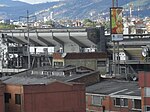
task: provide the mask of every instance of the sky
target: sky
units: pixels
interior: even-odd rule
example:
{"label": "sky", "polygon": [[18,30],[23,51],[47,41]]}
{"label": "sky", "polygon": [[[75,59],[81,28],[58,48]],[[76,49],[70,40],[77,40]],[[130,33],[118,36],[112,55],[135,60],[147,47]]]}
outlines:
{"label": "sky", "polygon": [[47,2],[56,1],[60,1],[58,0],[14,0],[17,1],[21,1],[26,2],[32,4],[40,3]]}

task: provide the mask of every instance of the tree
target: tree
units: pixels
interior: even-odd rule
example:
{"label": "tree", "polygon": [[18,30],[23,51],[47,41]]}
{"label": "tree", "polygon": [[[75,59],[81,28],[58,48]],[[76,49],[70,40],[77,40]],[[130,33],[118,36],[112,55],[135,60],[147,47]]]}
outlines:
{"label": "tree", "polygon": [[14,29],[18,26],[14,25],[11,25],[4,23],[0,23],[0,29]]}
{"label": "tree", "polygon": [[96,23],[89,19],[84,19],[83,21],[83,25],[86,27],[96,27]]}

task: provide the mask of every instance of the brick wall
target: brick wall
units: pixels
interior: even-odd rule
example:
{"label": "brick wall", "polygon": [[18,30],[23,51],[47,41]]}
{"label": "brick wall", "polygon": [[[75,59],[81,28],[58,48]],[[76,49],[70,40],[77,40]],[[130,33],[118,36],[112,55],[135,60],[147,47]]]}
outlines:
{"label": "brick wall", "polygon": [[[9,93],[11,94],[11,98],[9,99],[9,103],[4,104],[6,105],[5,112],[59,112],[57,111],[66,112],[85,112],[86,107],[85,100],[85,88],[83,84],[68,84],[56,81],[46,85],[45,84],[33,85],[28,85],[24,86],[18,85],[6,85],[6,88],[5,93]],[[20,94],[21,96],[21,103],[20,105],[16,104],[15,99],[15,94]]]}
{"label": "brick wall", "polygon": [[[16,105],[15,98],[15,94],[21,94],[21,97],[23,97],[23,87],[18,85],[19,86],[15,85],[6,85],[5,93],[10,93],[11,94],[11,98],[9,99],[9,103],[5,103],[5,112],[21,112],[23,109],[22,105],[17,104]],[[23,103],[21,100],[21,104]]]}
{"label": "brick wall", "polygon": [[56,82],[43,87],[44,86],[25,86],[24,89],[24,108],[25,112],[59,112],[57,111],[66,112],[85,112],[85,89],[83,85],[82,84],[70,85]]}
{"label": "brick wall", "polygon": [[90,75],[85,76],[71,81],[71,82],[75,82],[84,83],[86,86],[89,85],[99,82],[100,82],[101,79],[100,76],[99,72],[93,72],[95,73],[90,73]]}
{"label": "brick wall", "polygon": [[4,85],[0,85],[0,112],[4,112],[5,109],[4,108],[5,104],[4,106]]}
{"label": "brick wall", "polygon": [[149,91],[146,95],[146,89],[149,89],[150,91],[150,72],[142,71],[143,72],[139,72],[139,84],[141,88],[141,92],[142,102],[142,112],[145,112],[146,110],[146,106],[150,107],[150,93]]}
{"label": "brick wall", "polygon": [[93,111],[107,112],[108,111],[123,112],[132,112],[130,111],[135,112],[139,112],[139,110],[133,109],[133,103],[132,99],[128,99],[128,105],[127,107],[115,106],[114,103],[114,98],[113,98],[109,96],[100,95],[96,94],[97,95],[103,97],[102,104],[103,105],[93,105],[92,102],[92,95],[94,94],[91,94],[87,93],[86,96],[86,109],[88,112]]}

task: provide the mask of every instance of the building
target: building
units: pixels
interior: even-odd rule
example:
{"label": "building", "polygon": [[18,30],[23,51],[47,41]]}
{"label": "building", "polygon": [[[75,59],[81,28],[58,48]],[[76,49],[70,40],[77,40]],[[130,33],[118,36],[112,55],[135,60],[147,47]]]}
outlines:
{"label": "building", "polygon": [[[0,73],[3,75],[8,75],[13,74],[13,73],[9,71],[12,71],[16,68],[15,73],[18,71],[23,71],[30,68],[30,69],[44,66],[51,65],[51,54],[54,52],[64,53],[81,52],[106,51],[106,46],[105,48],[106,40],[104,33],[104,27],[99,27],[101,28],[38,28],[36,31],[34,30],[27,32],[27,30],[25,29],[5,30],[1,30],[0,37],[0,54],[2,55],[0,58],[1,59],[0,64]],[[28,48],[28,43],[30,43],[30,53],[29,55]],[[41,52],[37,52],[39,51],[39,48]],[[54,50],[49,50],[52,49]]]}
{"label": "building", "polygon": [[74,83],[66,83],[58,81],[54,79],[37,78],[19,77],[14,76],[12,77],[5,77],[1,78],[1,79],[5,85],[5,90],[4,94],[5,98],[5,112],[85,112],[85,89],[84,84]]}
{"label": "building", "polygon": [[108,59],[107,53],[103,52],[92,52],[88,53],[64,53],[62,54],[58,53],[54,53],[53,56],[53,66],[57,66],[57,67],[70,65],[81,66],[87,67],[94,70],[99,70],[101,74],[105,74],[108,70],[108,68],[106,67]]}
{"label": "building", "polygon": [[146,24],[147,32],[150,33],[150,22],[147,22]]}
{"label": "building", "polygon": [[142,112],[149,112],[150,110],[150,72],[142,71],[144,72],[139,72],[139,84],[141,88],[141,92],[142,102]]}
{"label": "building", "polygon": [[112,79],[104,79],[104,80],[100,82],[90,86],[86,87],[86,108],[87,112],[141,112],[141,95],[140,88],[138,84],[138,82],[132,82],[120,80]]}
{"label": "building", "polygon": [[90,85],[94,83],[100,82],[101,78],[99,72],[100,71],[97,71],[90,69],[86,67],[80,66],[79,67],[73,66],[70,65],[70,66],[56,68],[52,68],[48,66],[47,67],[43,67],[34,69],[20,73],[15,75],[16,76],[21,77],[25,78],[23,77],[34,78],[41,78],[50,79],[48,80],[54,79],[68,83],[66,82],[73,82],[84,83],[86,85]]}
{"label": "building", "polygon": [[4,106],[5,108],[4,101],[4,88],[5,90],[4,86],[0,80],[0,112],[4,112]]}

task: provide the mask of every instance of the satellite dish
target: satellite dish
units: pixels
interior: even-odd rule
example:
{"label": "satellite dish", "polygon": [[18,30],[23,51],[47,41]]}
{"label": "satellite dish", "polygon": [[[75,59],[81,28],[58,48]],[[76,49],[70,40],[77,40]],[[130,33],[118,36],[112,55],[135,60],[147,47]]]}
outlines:
{"label": "satellite dish", "polygon": [[62,55],[63,59],[67,54],[68,53],[63,53]]}
{"label": "satellite dish", "polygon": [[144,57],[148,56],[149,49],[146,45],[146,47],[143,47],[142,52],[142,56]]}
{"label": "satellite dish", "polygon": [[137,79],[137,77],[135,75],[133,78],[133,81],[136,81]]}

